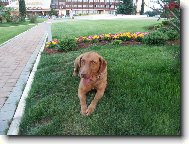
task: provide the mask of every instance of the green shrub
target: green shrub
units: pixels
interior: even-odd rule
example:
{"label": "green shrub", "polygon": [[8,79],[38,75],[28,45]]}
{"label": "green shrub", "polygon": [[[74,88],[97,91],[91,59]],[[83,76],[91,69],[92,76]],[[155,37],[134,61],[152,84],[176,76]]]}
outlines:
{"label": "green shrub", "polygon": [[152,32],[146,36],[144,37],[143,42],[144,43],[148,45],[161,45],[165,44],[165,43],[168,39],[167,34],[166,36],[163,32],[157,31],[153,31],[155,32]]}
{"label": "green shrub", "polygon": [[162,24],[165,26],[171,25],[170,24],[170,22],[166,20],[161,22],[163,23]]}
{"label": "green shrub", "polygon": [[164,33],[165,33],[169,30],[168,29],[167,27],[162,27],[157,30]]}
{"label": "green shrub", "polygon": [[32,15],[28,15],[28,17],[31,23],[36,23],[37,21],[37,19],[38,15],[36,15],[30,14]]}
{"label": "green shrub", "polygon": [[179,39],[179,35],[178,31],[171,29],[165,32],[167,33],[164,33],[168,36],[168,40],[174,40]]}
{"label": "green shrub", "polygon": [[11,22],[14,23],[19,23],[21,20],[20,16],[14,15],[12,16],[11,17]]}
{"label": "green shrub", "polygon": [[119,37],[118,39],[124,41],[130,41],[131,39],[131,37],[125,36],[121,36],[123,37]]}
{"label": "green shrub", "polygon": [[138,42],[142,42],[143,38],[144,37],[137,37],[135,40]]}
{"label": "green shrub", "polygon": [[155,25],[154,28],[156,30],[162,27],[162,24],[157,24],[159,25]]}
{"label": "green shrub", "polygon": [[76,40],[72,38],[65,38],[61,40],[60,40],[59,44],[57,46],[58,51],[62,51],[66,52],[74,50],[76,50],[77,47]]}
{"label": "green shrub", "polygon": [[113,40],[111,44],[114,45],[118,45],[122,44],[122,40],[114,40],[114,42]]}

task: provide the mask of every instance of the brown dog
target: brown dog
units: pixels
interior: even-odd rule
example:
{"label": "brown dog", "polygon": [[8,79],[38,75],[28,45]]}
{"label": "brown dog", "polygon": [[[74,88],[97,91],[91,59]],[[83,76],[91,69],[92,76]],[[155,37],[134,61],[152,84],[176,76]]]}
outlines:
{"label": "brown dog", "polygon": [[[74,66],[74,70],[73,75],[75,76],[79,74],[80,78],[81,78],[78,91],[78,95],[80,100],[81,110],[81,114],[87,116],[91,114],[95,109],[98,102],[100,100],[104,93],[107,83],[107,63],[98,53],[94,52],[87,52],[83,54],[82,54],[78,57],[75,60]],[[96,89],[97,91],[95,96],[90,105],[87,108],[86,99],[86,95],[91,89]]]}

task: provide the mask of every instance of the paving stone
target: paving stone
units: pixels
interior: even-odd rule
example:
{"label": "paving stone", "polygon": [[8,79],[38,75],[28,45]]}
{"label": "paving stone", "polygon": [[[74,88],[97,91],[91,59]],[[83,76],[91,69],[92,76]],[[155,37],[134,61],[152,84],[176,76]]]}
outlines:
{"label": "paving stone", "polygon": [[0,98],[5,98],[9,96],[10,92],[11,91],[4,91],[2,90],[0,94]]}
{"label": "paving stone", "polygon": [[8,98],[3,97],[5,98],[0,98],[0,109],[2,107],[7,99]]}

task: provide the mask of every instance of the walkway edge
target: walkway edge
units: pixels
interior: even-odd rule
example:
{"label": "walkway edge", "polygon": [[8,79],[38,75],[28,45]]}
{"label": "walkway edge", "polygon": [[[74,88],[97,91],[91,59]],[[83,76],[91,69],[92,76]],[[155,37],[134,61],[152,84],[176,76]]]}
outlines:
{"label": "walkway edge", "polygon": [[11,41],[22,35],[32,29],[38,26],[38,24],[41,24],[39,23],[34,26],[19,34],[15,36],[1,44],[0,43],[0,47],[1,47]]}
{"label": "walkway edge", "polygon": [[35,72],[37,71],[37,67],[39,63],[41,57],[41,53],[43,52],[45,46],[45,42],[47,38],[48,34],[46,34],[43,45],[42,45],[37,57],[37,58],[33,67],[32,72],[31,72],[26,85],[20,100],[17,108],[12,121],[9,128],[7,135],[18,135],[19,133],[19,128],[22,117],[24,113],[26,101],[26,99],[31,88],[32,83],[35,76]]}

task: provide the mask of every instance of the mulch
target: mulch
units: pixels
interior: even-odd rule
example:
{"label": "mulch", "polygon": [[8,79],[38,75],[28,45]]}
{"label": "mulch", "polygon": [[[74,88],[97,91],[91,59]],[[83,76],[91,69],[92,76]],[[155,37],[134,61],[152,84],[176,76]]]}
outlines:
{"label": "mulch", "polygon": [[[81,49],[91,47],[89,46],[100,45],[106,45],[110,43],[111,42],[105,41],[100,41],[102,42],[92,43],[80,43],[78,44],[78,48],[76,49]],[[123,41],[121,45],[122,46],[134,45],[138,45],[139,46],[143,44],[141,42],[131,41],[125,41],[125,42]],[[59,51],[55,49],[47,48],[45,46],[44,53],[49,54],[64,53],[61,51]],[[173,41],[168,41],[167,44],[170,45],[178,45],[180,44],[180,40],[175,40]]]}

